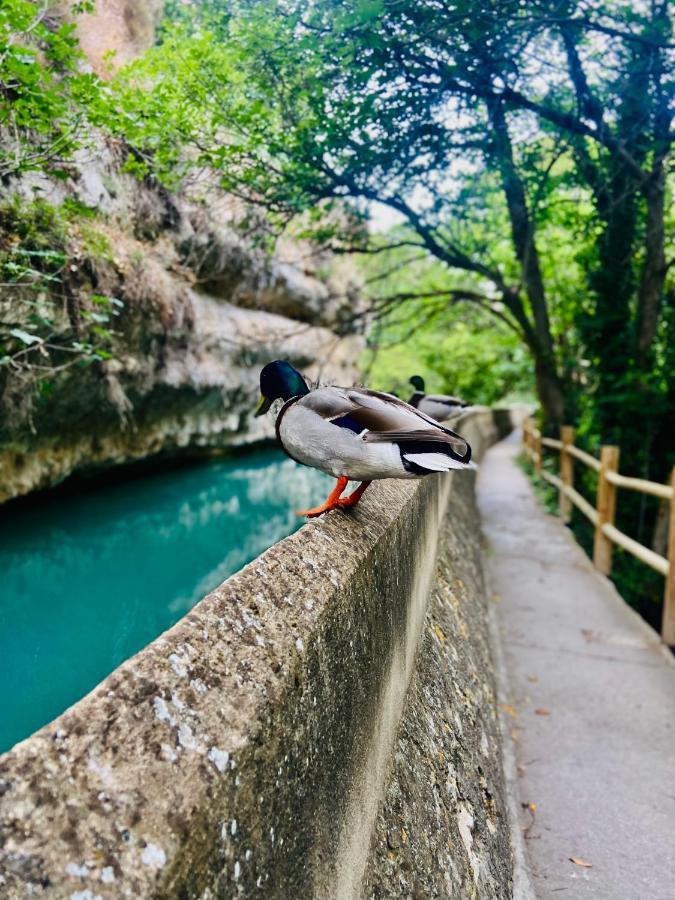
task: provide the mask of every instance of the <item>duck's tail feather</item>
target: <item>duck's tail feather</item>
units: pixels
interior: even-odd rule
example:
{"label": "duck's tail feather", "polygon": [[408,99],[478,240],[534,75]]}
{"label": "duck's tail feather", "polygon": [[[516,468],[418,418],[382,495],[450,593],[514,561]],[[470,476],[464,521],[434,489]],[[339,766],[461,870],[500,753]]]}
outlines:
{"label": "duck's tail feather", "polygon": [[477,465],[473,462],[463,463],[455,459],[444,453],[434,452],[424,452],[416,453],[402,452],[402,457],[404,465],[408,470],[420,474],[435,472],[446,472],[451,470],[472,469],[478,469]]}

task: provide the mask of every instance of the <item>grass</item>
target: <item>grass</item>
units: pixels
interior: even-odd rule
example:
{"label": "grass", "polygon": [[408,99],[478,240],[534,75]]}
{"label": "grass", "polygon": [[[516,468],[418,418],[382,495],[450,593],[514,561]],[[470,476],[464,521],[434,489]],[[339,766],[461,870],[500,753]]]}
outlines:
{"label": "grass", "polygon": [[533,487],[535,495],[547,512],[551,514],[557,515],[559,510],[558,491],[537,473],[531,462],[522,451],[516,458],[517,464],[529,479]]}

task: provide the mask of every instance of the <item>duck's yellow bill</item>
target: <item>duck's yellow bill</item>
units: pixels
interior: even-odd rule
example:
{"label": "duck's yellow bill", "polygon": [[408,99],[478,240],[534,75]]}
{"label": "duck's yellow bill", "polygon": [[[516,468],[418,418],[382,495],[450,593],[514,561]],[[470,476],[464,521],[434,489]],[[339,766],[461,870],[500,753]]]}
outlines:
{"label": "duck's yellow bill", "polygon": [[258,405],[255,411],[255,417],[265,414],[269,409],[271,405],[272,401],[268,398],[262,395],[261,394]]}

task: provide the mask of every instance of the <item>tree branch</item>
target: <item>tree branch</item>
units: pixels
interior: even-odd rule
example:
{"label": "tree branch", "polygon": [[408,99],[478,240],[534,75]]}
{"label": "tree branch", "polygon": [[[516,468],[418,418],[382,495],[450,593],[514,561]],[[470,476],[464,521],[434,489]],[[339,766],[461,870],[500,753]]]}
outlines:
{"label": "tree branch", "polygon": [[658,49],[675,49],[675,44],[668,42],[662,42],[647,37],[599,23],[586,18],[568,17],[543,17],[522,20],[529,25],[558,25],[598,32],[630,42],[634,42]]}

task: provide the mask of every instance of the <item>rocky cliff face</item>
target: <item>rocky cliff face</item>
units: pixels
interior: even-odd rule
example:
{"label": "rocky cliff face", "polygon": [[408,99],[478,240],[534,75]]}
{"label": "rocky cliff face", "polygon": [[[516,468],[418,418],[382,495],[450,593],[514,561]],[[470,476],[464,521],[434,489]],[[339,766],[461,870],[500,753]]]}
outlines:
{"label": "rocky cliff face", "polygon": [[7,427],[0,451],[0,502],[57,483],[70,474],[143,459],[160,454],[240,446],[273,435],[272,419],[252,420],[260,367],[272,358],[288,358],[306,371],[343,383],[352,383],[360,344],[358,338],[339,338],[327,328],[309,326],[270,312],[243,310],[227,302],[187,290],[174,306],[164,308],[162,320],[151,305],[138,304],[132,328],[137,340],[129,344],[127,352],[86,372],[62,379],[46,409],[33,417],[33,430]]}
{"label": "rocky cliff face", "polygon": [[92,67],[101,77],[105,77],[110,70],[118,67],[139,55],[153,43],[156,27],[162,15],[165,0],[96,0],[94,13],[72,16],[70,1],[59,3],[51,14],[64,18],[71,18],[77,25],[80,44]]}
{"label": "rocky cliff face", "polygon": [[[206,175],[176,194],[123,172],[127,149],[105,135],[95,133],[57,181],[31,174],[3,189],[0,205],[22,210],[38,203],[32,236],[17,244],[15,220],[0,231],[0,251],[24,253],[34,268],[44,264],[44,248],[58,247],[61,256],[57,276],[47,274],[43,293],[32,283],[0,287],[0,321],[5,332],[33,333],[36,312],[50,323],[52,345],[89,340],[96,334],[102,303],[113,316],[103,327],[111,332],[102,342],[106,357],[81,365],[47,346],[29,349],[35,364],[32,376],[0,366],[0,502],[58,483],[70,474],[164,454],[239,446],[272,434],[271,420],[252,420],[260,366],[273,358],[286,357],[312,377],[351,384],[362,343],[347,324],[358,302],[358,287],[348,272],[313,254],[312,248],[289,241],[279,243],[273,255],[262,248],[266,231],[254,212],[221,192]],[[89,48],[87,34],[126,55],[148,42],[148,29],[159,5],[110,2],[101,4],[97,29],[91,19],[84,22],[83,43],[95,67],[103,47]],[[143,12],[148,22],[133,42],[129,23]],[[129,26],[108,29],[106,15]]]}

